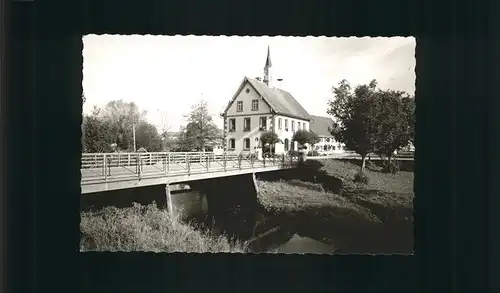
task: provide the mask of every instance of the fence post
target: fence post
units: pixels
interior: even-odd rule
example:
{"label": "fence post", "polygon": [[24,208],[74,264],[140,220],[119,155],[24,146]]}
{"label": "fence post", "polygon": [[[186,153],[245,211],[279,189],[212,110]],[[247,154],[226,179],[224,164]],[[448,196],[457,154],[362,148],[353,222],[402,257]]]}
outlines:
{"label": "fence post", "polygon": [[130,161],[130,153],[128,153],[128,165],[129,167],[131,162]]}
{"label": "fence post", "polygon": [[142,171],[142,166],[143,162],[142,158],[139,154],[138,159],[139,164],[139,168],[138,171],[139,169],[138,175],[140,181],[141,178],[141,174],[143,170]]}
{"label": "fence post", "polygon": [[254,154],[251,154],[251,165],[253,169],[254,166]]}
{"label": "fence post", "polygon": [[103,154],[103,168],[104,178],[106,182],[107,180],[107,174],[106,169],[107,165],[106,154]]}
{"label": "fence post", "polygon": [[206,157],[207,171],[208,172],[209,171],[210,163],[210,154],[207,154]]}
{"label": "fence post", "polygon": [[241,169],[242,155],[240,154],[238,157],[238,167],[240,171]]}
{"label": "fence post", "polygon": [[167,172],[170,172],[170,164],[171,160],[170,153],[168,153],[167,166]]}
{"label": "fence post", "polygon": [[224,171],[228,170],[227,169],[227,154],[225,151],[223,157],[224,162],[223,163]]}
{"label": "fence post", "polygon": [[265,167],[266,163],[266,156],[263,156],[263,167]]}
{"label": "fence post", "polygon": [[111,176],[111,166],[112,158],[108,158],[109,162],[108,163],[108,176]]}
{"label": "fence post", "polygon": [[188,153],[186,153],[186,160],[187,166],[188,176],[190,173],[190,159],[188,155]]}
{"label": "fence post", "polygon": [[284,167],[285,161],[285,155],[283,152],[282,157],[282,164]]}

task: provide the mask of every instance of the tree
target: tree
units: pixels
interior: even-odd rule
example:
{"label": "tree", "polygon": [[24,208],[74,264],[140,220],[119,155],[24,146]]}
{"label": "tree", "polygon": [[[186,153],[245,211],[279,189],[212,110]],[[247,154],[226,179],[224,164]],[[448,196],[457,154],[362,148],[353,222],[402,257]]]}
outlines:
{"label": "tree", "polygon": [[192,147],[194,150],[205,151],[208,146],[212,148],[219,143],[222,137],[222,131],[214,124],[212,116],[208,111],[208,107],[206,101],[202,101],[192,106],[191,112],[187,116],[188,124],[186,125],[185,136],[183,139],[183,143]]}
{"label": "tree", "polygon": [[133,102],[128,103],[121,100],[116,100],[108,102],[100,113],[100,117],[110,125],[112,133],[114,134],[114,141],[120,150],[129,150],[133,149],[133,125],[138,125],[140,121],[145,121],[146,111],[140,111],[137,105]]}
{"label": "tree", "polygon": [[306,144],[312,145],[316,144],[320,140],[318,136],[314,133],[310,131],[304,130],[299,130],[294,133],[294,134],[292,138],[292,141],[296,141],[298,142],[300,146],[304,146]]}
{"label": "tree", "polygon": [[156,152],[161,151],[161,139],[155,126],[145,121],[141,121],[136,128],[136,144],[137,148],[143,147],[149,152]]}
{"label": "tree", "polygon": [[280,140],[278,136],[275,132],[271,131],[266,131],[261,133],[260,139],[263,149],[268,147],[265,145],[269,144],[269,151],[272,153],[274,153],[274,145],[277,143],[282,143],[281,138]]}
{"label": "tree", "polygon": [[83,119],[83,151],[92,153],[99,152],[111,152],[111,146],[110,146],[113,141],[114,136],[112,134],[110,125],[104,121],[98,116],[99,110],[96,107],[91,115],[85,115]]}
{"label": "tree", "polygon": [[335,139],[344,143],[348,149],[352,150],[359,154],[362,158],[361,173],[363,173],[365,169],[366,156],[375,150],[375,143],[378,133],[376,114],[377,106],[377,101],[376,88],[377,84],[376,80],[372,80],[369,85],[358,85],[352,93],[350,84],[346,80],[342,80],[337,87],[332,87],[332,91],[334,95],[334,99],[328,101],[329,108],[326,112],[335,118],[336,122],[330,130]]}
{"label": "tree", "polygon": [[409,131],[409,139],[412,144],[415,145],[415,134],[416,112],[416,107],[415,98],[416,97],[407,95],[408,96],[403,97],[402,99],[403,109],[407,116]]}
{"label": "tree", "polygon": [[413,114],[412,109],[413,100],[405,93],[400,91],[388,90],[383,91],[379,90],[376,95],[377,96],[376,111],[376,121],[378,129],[375,144],[375,153],[388,158],[387,167],[391,166],[391,161],[394,151],[408,145],[413,135],[413,129],[412,118]]}
{"label": "tree", "polygon": [[162,150],[165,150],[167,143],[169,139],[169,131],[171,127],[170,121],[169,123],[168,119],[168,115],[166,111],[162,111],[158,110],[160,113],[160,121],[159,128],[160,132],[161,146]]}

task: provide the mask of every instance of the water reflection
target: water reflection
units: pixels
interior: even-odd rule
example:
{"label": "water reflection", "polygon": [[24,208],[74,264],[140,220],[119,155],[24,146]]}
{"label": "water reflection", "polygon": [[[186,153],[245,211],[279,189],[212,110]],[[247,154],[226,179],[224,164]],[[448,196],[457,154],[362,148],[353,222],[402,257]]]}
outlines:
{"label": "water reflection", "polygon": [[294,234],[287,242],[283,244],[276,248],[278,253],[293,254],[301,254],[305,253],[318,254],[333,254],[335,251],[335,247],[321,242],[308,237],[304,237]]}

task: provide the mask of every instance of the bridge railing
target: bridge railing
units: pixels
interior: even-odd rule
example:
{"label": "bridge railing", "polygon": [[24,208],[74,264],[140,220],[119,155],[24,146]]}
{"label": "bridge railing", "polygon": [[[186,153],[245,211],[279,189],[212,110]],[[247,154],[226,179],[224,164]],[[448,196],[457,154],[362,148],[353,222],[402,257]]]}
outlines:
{"label": "bridge railing", "polygon": [[141,179],[145,177],[159,177],[163,176],[227,171],[290,165],[299,159],[295,156],[284,155],[280,157],[266,158],[258,159],[255,153],[240,154],[230,153],[216,154],[209,152],[159,152],[155,153],[83,153],[81,165],[82,175],[82,183],[87,182],[102,181]]}

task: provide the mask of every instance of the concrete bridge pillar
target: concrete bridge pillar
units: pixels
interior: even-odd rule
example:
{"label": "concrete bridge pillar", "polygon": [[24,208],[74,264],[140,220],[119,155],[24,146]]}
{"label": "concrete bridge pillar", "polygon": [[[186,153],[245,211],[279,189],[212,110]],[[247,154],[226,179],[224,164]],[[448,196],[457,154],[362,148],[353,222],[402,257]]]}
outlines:
{"label": "concrete bridge pillar", "polygon": [[252,178],[255,190],[255,193],[258,194],[259,194],[260,190],[259,192],[259,188],[258,186],[256,177],[255,173],[252,173]]}
{"label": "concrete bridge pillar", "polygon": [[216,227],[226,231],[230,236],[237,235],[244,238],[250,237],[255,223],[257,210],[257,200],[256,191],[259,189],[256,183],[255,174],[248,174],[244,175],[219,178],[200,182],[198,187],[203,193],[207,195],[208,213],[211,222],[215,223]]}
{"label": "concrete bridge pillar", "polygon": [[174,213],[172,197],[170,188],[170,184],[166,184],[165,187],[166,205],[167,205],[166,207],[170,216],[173,217],[175,216]]}

